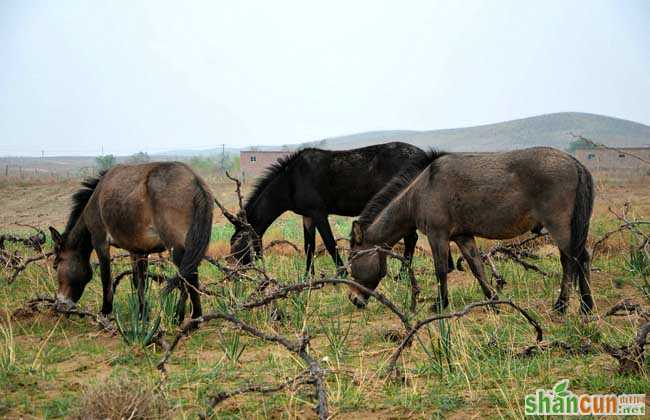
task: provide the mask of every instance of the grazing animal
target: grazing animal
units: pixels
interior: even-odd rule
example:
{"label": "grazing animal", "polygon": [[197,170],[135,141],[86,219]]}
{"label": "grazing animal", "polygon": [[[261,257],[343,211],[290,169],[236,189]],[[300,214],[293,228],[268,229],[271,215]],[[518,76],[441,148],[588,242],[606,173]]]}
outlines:
{"label": "grazing animal", "polygon": [[[431,248],[439,286],[439,297],[435,308],[448,307],[447,271],[448,243],[451,239],[457,244],[487,298],[495,298],[496,294],[487,283],[480,254],[475,241],[475,236],[491,239],[509,239],[534,229],[546,228],[555,241],[560,251],[563,276],[560,295],[553,309],[561,313],[565,312],[568,303],[571,281],[578,279],[582,312],[591,312],[593,305],[589,282],[590,258],[586,244],[594,196],[592,177],[587,169],[570,155],[555,149],[540,147],[502,153],[476,154],[451,154],[436,152],[431,153],[426,168],[413,167],[394,179],[369,202],[357,221],[353,222],[351,236],[351,270],[353,278],[366,288],[375,289],[386,272],[386,253],[371,251],[376,247],[392,246],[403,234],[416,228],[426,234]],[[351,288],[350,298],[359,308],[366,305],[368,297],[359,290]]]}
{"label": "grazing animal", "polygon": [[[312,262],[315,249],[315,232],[317,228],[327,250],[333,259],[340,274],[346,273],[328,220],[328,214],[355,216],[361,212],[368,201],[389,182],[391,178],[414,162],[426,159],[426,153],[417,147],[404,143],[395,142],[344,151],[330,151],[310,148],[301,150],[277,161],[257,183],[244,206],[247,220],[258,238],[262,237],[269,226],[284,212],[291,211],[303,216],[304,250],[306,254],[306,272],[315,272]],[[247,265],[253,261],[253,251],[261,256],[262,246],[260,242],[253,239],[248,227],[235,220],[231,220],[235,225],[235,231],[231,238],[231,253],[241,263]],[[404,255],[407,262],[412,257],[417,241],[417,234],[414,228],[403,232],[405,247]]]}
{"label": "grazing animal", "polygon": [[177,322],[183,321],[188,291],[192,305],[192,318],[202,316],[197,269],[209,244],[213,213],[213,199],[205,183],[187,165],[177,162],[163,162],[136,165],[118,165],[103,173],[98,178],[85,181],[82,188],[73,195],[73,206],[64,233],[60,234],[54,227],[50,228],[55,247],[54,265],[58,280],[57,300],[68,303],[76,303],[81,297],[85,287],[93,275],[89,260],[91,252],[95,251],[99,260],[103,292],[102,315],[111,314],[113,306],[113,290],[109,249],[111,245],[127,250],[131,254],[134,274],[133,281],[138,291],[141,308],[144,300],[144,281],[147,274],[147,257],[149,253],[170,251],[173,262],[179,269],[179,278],[171,283],[180,283],[183,278],[190,287],[181,286],[181,297],[176,312]]}

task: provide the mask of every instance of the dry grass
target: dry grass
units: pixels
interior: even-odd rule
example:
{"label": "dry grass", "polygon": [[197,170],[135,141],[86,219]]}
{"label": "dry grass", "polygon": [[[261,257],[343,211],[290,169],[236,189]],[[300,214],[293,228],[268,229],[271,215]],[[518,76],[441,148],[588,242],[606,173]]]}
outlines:
{"label": "dry grass", "polygon": [[119,376],[108,381],[88,387],[83,393],[80,399],[79,406],[70,416],[74,419],[90,419],[94,420],[115,419],[133,419],[144,420],[173,418],[173,410],[163,395],[155,390],[152,386],[140,380],[123,376]]}

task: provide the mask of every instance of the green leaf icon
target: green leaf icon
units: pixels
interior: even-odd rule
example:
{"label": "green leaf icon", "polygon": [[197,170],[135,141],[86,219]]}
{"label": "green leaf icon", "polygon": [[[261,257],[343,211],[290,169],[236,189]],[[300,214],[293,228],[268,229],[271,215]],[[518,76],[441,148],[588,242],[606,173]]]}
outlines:
{"label": "green leaf icon", "polygon": [[569,381],[568,379],[564,379],[555,384],[554,388],[553,386],[553,391],[555,395],[560,397],[564,397],[569,395],[568,389]]}

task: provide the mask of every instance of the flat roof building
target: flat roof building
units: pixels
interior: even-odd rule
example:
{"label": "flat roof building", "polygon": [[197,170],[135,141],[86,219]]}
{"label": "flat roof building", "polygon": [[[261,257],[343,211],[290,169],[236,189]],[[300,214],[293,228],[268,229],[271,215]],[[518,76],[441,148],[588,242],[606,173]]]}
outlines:
{"label": "flat roof building", "polygon": [[650,174],[650,146],[646,147],[615,148],[607,148],[603,147],[593,148],[580,148],[575,150],[575,157],[591,171],[618,171],[645,174]]}
{"label": "flat roof building", "polygon": [[265,170],[279,159],[294,152],[296,150],[287,148],[272,150],[257,150],[253,148],[240,151],[240,177],[243,182],[253,181],[265,172]]}

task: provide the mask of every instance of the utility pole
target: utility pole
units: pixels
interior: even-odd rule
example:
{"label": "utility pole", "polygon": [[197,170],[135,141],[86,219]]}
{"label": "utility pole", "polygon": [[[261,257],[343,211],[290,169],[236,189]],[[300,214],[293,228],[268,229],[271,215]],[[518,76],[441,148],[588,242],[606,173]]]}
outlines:
{"label": "utility pole", "polygon": [[221,166],[221,170],[225,173],[226,170],[225,165],[225,144],[222,144],[222,149]]}

